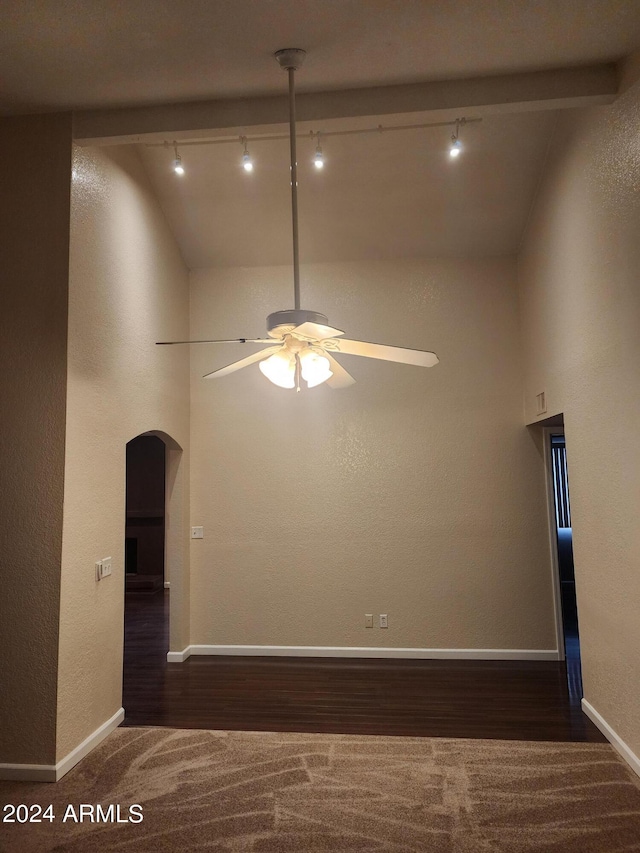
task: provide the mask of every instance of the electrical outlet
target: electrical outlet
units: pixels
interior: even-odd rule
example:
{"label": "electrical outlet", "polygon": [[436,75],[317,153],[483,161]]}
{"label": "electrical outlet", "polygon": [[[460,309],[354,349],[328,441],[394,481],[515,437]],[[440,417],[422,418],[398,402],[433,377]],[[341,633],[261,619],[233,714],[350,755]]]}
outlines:
{"label": "electrical outlet", "polygon": [[203,530],[203,526],[195,526],[191,528],[191,539],[203,539],[204,537]]}
{"label": "electrical outlet", "polygon": [[373,628],[373,614],[365,614],[365,628]]}
{"label": "electrical outlet", "polygon": [[386,614],[380,614],[379,617],[379,627],[382,628],[388,628],[388,615]]}

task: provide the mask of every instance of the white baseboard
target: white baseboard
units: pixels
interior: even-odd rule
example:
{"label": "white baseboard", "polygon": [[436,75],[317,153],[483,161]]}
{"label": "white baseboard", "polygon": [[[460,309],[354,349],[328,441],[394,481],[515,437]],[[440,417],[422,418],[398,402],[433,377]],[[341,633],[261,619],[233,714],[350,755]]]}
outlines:
{"label": "white baseboard", "polygon": [[559,660],[559,650],[493,649],[442,649],[408,648],[350,647],[276,646],[222,645],[190,645],[180,652],[169,652],[167,656],[168,662],[182,662],[192,655],[204,655],[316,657],[361,658],[434,659],[471,660]]}
{"label": "white baseboard", "polygon": [[170,587],[170,581],[164,581],[164,587],[165,589],[169,589]]}
{"label": "white baseboard", "polygon": [[167,654],[167,662],[174,662],[178,663],[183,662],[190,656],[191,652],[191,646],[187,646],[183,651],[169,651]]}
{"label": "white baseboard", "polygon": [[56,765],[16,764],[4,763],[0,765],[0,780],[21,781],[46,782],[56,782]]}
{"label": "white baseboard", "polygon": [[91,751],[115,729],[121,724],[124,719],[125,713],[123,708],[120,708],[113,716],[99,727],[64,758],[56,764],[56,782],[68,772],[84,757]]}
{"label": "white baseboard", "polygon": [[620,755],[629,765],[634,772],[640,776],[640,759],[608,724],[605,720],[586,699],[583,698],[581,704],[584,712],[605,736]]}
{"label": "white baseboard", "polygon": [[120,708],[111,718],[104,723],[58,763],[54,765],[8,764],[0,764],[0,779],[4,780],[50,782],[56,782],[68,772],[84,757],[91,751],[112,731],[124,720],[124,709]]}

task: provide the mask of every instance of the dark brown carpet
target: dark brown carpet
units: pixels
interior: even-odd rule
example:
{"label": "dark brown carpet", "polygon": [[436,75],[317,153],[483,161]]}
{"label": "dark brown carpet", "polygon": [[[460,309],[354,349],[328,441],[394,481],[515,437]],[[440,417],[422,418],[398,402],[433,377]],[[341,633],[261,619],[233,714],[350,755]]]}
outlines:
{"label": "dark brown carpet", "polygon": [[[0,783],[0,803],[53,805],[54,823],[0,824],[0,849],[5,853],[84,853],[194,851],[213,853],[320,853],[324,851],[371,853],[426,851],[437,853],[614,853],[640,850],[640,782],[608,744],[469,740],[313,734],[229,732],[151,728],[119,728],[57,784]],[[142,804],[142,823],[62,823],[67,805],[121,805],[120,818],[126,820],[131,804]]]}

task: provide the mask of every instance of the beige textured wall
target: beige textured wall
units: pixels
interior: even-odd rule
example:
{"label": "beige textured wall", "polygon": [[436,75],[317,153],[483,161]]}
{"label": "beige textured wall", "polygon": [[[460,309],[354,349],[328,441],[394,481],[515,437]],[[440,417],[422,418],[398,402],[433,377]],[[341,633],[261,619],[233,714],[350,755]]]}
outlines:
{"label": "beige textured wall", "polygon": [[67,115],[0,119],[0,268],[0,449],[2,480],[0,491],[0,645],[2,656],[0,694],[0,763],[52,763],[55,752],[55,719],[65,426],[65,418],[71,120]]}
{"label": "beige textured wall", "polygon": [[535,421],[535,394],[546,389],[550,415],[564,411],[572,507],[575,563],[585,697],[636,753],[640,755],[640,527],[637,520],[640,501],[640,291],[638,275],[640,268],[640,156],[637,137],[640,118],[640,89],[637,84],[612,106],[566,116],[559,125],[546,175],[533,215],[521,259],[521,295],[526,365],[526,420]]}
{"label": "beige textured wall", "polygon": [[[205,539],[191,542],[192,644],[216,644],[537,649],[556,649],[542,465],[539,451],[523,423],[521,370],[514,261],[420,261],[323,264],[303,268],[302,306],[322,311],[351,337],[436,350],[442,363],[429,370],[344,356],[341,360],[359,382],[350,389],[335,392],[325,386],[299,394],[272,386],[254,366],[220,380],[201,380],[202,374],[248,353],[241,345],[192,348],[191,524],[204,525]],[[264,333],[266,314],[293,303],[290,267],[196,271],[191,277],[191,332],[194,337],[256,336]],[[389,613],[389,629],[364,629],[364,613]]]}
{"label": "beige textured wall", "polygon": [[[135,151],[122,149],[76,149],[73,164],[69,306],[68,387],[58,695],[57,754],[59,760],[119,709],[121,702],[123,625],[125,478],[125,442],[144,431],[157,430],[168,434],[184,449],[187,468],[189,387],[187,350],[155,347],[154,341],[188,334],[188,274]],[[184,614],[188,591],[181,588],[178,575],[172,568],[172,616]],[[113,557],[113,576],[95,583],[94,562],[107,556]],[[183,553],[187,547],[188,501],[183,501]],[[184,626],[176,643],[188,637],[188,626]]]}

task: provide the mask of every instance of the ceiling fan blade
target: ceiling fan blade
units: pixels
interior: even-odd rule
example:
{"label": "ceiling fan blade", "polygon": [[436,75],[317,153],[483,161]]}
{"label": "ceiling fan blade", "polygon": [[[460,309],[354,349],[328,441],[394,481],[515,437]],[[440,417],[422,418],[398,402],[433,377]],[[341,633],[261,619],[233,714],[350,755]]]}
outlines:
{"label": "ceiling fan blade", "polygon": [[435,366],[439,361],[437,355],[432,352],[408,348],[404,348],[367,342],[341,339],[331,343],[331,352],[350,354],[413,365],[427,367]]}
{"label": "ceiling fan blade", "polygon": [[291,334],[312,340],[321,340],[338,336],[343,335],[343,331],[324,325],[308,321],[293,329]]}
{"label": "ceiling fan blade", "polygon": [[257,352],[243,359],[239,360],[207,374],[202,378],[218,378],[229,374],[259,361],[281,349],[280,344]]}
{"label": "ceiling fan blade", "polygon": [[356,380],[345,370],[339,362],[335,359],[325,350],[324,353],[329,360],[331,369],[333,374],[326,382],[331,388],[336,389],[347,387],[355,383]]}
{"label": "ceiling fan blade", "polygon": [[269,344],[273,344],[273,339],[254,339],[238,338],[240,339],[208,340],[198,340],[176,341],[166,341],[156,342],[156,345],[167,345],[190,344],[228,343],[246,343]]}

